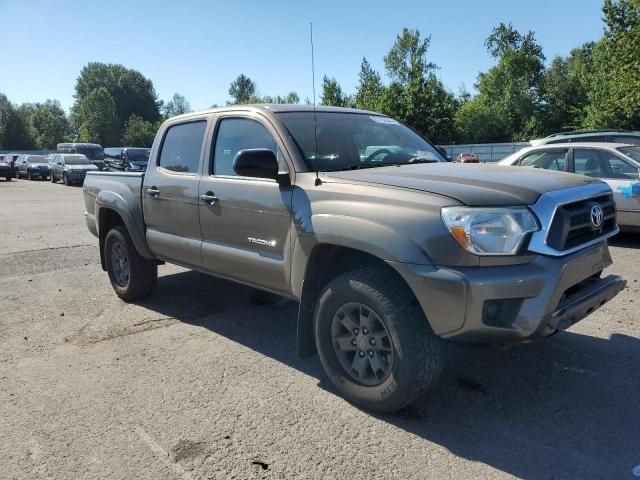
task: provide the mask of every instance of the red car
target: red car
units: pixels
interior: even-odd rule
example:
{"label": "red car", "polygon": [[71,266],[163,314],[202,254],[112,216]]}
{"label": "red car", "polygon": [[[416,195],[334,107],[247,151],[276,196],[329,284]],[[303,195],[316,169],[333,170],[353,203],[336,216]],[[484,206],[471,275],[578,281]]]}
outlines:
{"label": "red car", "polygon": [[459,154],[455,161],[461,163],[480,163],[480,159],[479,158],[476,154],[470,153],[462,153],[460,154]]}

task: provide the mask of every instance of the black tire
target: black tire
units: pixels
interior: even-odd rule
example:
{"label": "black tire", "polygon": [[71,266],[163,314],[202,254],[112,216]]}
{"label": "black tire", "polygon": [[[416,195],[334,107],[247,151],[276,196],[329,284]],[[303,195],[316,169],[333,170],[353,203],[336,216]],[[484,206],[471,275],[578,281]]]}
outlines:
{"label": "black tire", "polygon": [[10,176],[6,176],[5,178],[7,182],[10,182],[12,180],[12,176],[8,175]]}
{"label": "black tire", "polygon": [[56,183],[56,182],[53,172],[51,172],[50,175],[50,179],[51,183]]}
{"label": "black tire", "polygon": [[[136,250],[126,228],[121,225],[111,229],[107,234],[104,245],[104,254],[108,273],[113,289],[122,300],[129,302],[150,295],[157,282],[157,265],[155,261],[144,259]],[[117,250],[116,246],[125,252],[128,274],[125,282],[119,275],[116,269],[117,260],[114,256],[114,249]]]}
{"label": "black tire", "polygon": [[[320,295],[314,311],[314,328],[317,348],[323,368],[332,382],[346,399],[369,410],[384,413],[394,412],[410,404],[420,397],[439,379],[444,361],[444,353],[440,339],[433,334],[423,313],[409,290],[380,268],[364,268],[343,274],[329,282]],[[381,363],[372,357],[381,353],[370,351],[363,334],[349,342],[355,348],[359,349],[363,340],[368,353],[357,350],[352,358],[354,366],[358,355],[371,362],[366,368],[370,376],[368,384],[358,381],[353,373],[349,373],[341,363],[350,352],[338,352],[334,326],[339,321],[338,328],[343,327],[342,320],[337,320],[345,309],[352,305],[362,305],[371,312],[365,318],[370,319],[372,312],[375,319],[381,321],[378,326],[387,328],[381,334],[389,344],[379,350],[390,350],[380,354]],[[389,370],[381,379],[382,368],[373,372],[374,359]]]}
{"label": "black tire", "polygon": [[27,178],[30,182],[31,181],[33,180],[32,176],[31,171],[28,171],[27,174]]}
{"label": "black tire", "polygon": [[70,183],[68,177],[66,173],[63,173],[63,182],[65,186],[70,186]]}

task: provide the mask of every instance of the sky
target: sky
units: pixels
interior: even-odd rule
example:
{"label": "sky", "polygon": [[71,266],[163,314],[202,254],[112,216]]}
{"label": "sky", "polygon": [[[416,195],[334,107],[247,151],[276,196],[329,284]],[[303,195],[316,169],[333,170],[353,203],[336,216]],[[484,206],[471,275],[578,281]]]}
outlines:
{"label": "sky", "polygon": [[72,106],[75,82],[82,67],[92,61],[121,64],[139,71],[153,81],[159,98],[167,101],[176,92],[185,96],[196,110],[227,102],[230,83],[242,72],[255,81],[260,95],[283,95],[295,90],[302,100],[312,97],[312,85],[309,25],[313,21],[317,93],[324,74],[336,78],[346,93],[353,93],[357,84],[360,65],[363,56],[384,75],[383,58],[404,26],[419,29],[422,34],[431,36],[428,58],[440,67],[437,74],[448,89],[457,94],[463,85],[471,92],[478,73],[495,64],[484,47],[484,40],[495,25],[509,21],[521,32],[533,30],[549,62],[555,55],[567,55],[573,47],[602,36],[601,0],[438,0],[348,1],[325,0],[321,2],[252,0],[217,1],[67,0],[0,0],[0,89],[13,103],[40,102],[48,98],[60,100],[65,110]]}

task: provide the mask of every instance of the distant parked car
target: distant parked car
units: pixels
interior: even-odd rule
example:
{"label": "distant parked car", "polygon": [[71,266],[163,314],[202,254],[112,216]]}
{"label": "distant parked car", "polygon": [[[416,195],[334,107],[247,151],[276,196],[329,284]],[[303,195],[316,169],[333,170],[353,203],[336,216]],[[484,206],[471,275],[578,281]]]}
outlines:
{"label": "distant parked car", "polygon": [[104,170],[106,166],[104,159],[104,150],[102,146],[98,144],[88,143],[61,143],[57,144],[57,153],[76,153],[85,155],[93,164],[97,166],[99,170]]}
{"label": "distant parked car", "polygon": [[623,144],[607,143],[572,143],[570,144],[556,144],[527,147],[502,160],[499,164],[504,165],[523,166],[575,173],[604,180],[613,189],[617,212],[617,223],[625,230],[633,230],[640,231],[640,183],[639,179],[640,165],[640,146]]}
{"label": "distant parked car", "polygon": [[51,170],[51,182],[55,184],[58,180],[62,180],[65,185],[69,185],[77,183],[83,184],[87,171],[95,171],[99,170],[97,166],[92,163],[85,155],[77,154],[55,154],[53,158],[53,166]]}
{"label": "distant parked car", "polygon": [[479,158],[476,154],[472,153],[463,153],[459,154],[455,161],[455,162],[462,163],[480,163],[480,159]]}
{"label": "distant parked car", "polygon": [[587,142],[628,144],[635,145],[640,145],[640,131],[618,130],[578,130],[574,131],[556,133],[544,138],[531,140],[530,144],[534,146],[563,143],[574,143],[579,142],[583,143]]}
{"label": "distant parked car", "polygon": [[110,147],[104,149],[104,155],[108,170],[115,171],[145,171],[146,169],[150,153],[150,148],[132,147]]}
{"label": "distant parked car", "polygon": [[9,165],[11,169],[13,179],[14,178],[16,177],[16,168],[15,163],[17,159],[20,155],[19,153],[6,153],[4,159],[5,163],[9,164]]}
{"label": "distant parked car", "polygon": [[37,178],[46,180],[49,176],[50,170],[49,165],[44,156],[40,155],[23,154],[19,156],[16,162],[16,178],[27,177],[30,181]]}
{"label": "distant parked car", "polygon": [[12,171],[10,164],[5,161],[4,162],[4,159],[0,161],[0,178],[5,178],[7,182],[8,181],[12,181],[11,180],[13,176]]}

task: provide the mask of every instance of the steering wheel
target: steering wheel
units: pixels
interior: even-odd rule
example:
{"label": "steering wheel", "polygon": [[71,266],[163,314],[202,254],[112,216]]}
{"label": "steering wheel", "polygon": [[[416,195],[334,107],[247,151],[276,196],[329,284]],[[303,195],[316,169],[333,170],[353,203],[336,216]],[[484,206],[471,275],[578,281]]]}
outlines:
{"label": "steering wheel", "polygon": [[375,151],[368,156],[367,157],[364,161],[367,162],[371,161],[373,159],[377,156],[383,153],[387,153],[385,154],[390,155],[393,153],[388,149],[386,148],[382,148]]}

